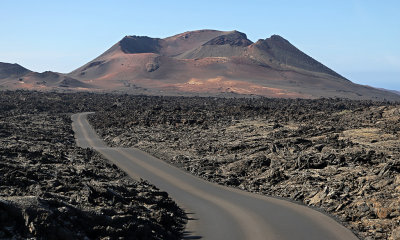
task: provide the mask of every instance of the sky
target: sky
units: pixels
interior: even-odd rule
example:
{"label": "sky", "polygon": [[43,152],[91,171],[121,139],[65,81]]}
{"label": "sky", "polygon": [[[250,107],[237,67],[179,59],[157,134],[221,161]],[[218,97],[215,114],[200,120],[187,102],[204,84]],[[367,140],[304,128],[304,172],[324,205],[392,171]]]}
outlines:
{"label": "sky", "polygon": [[240,0],[164,1],[154,0],[150,1],[120,0],[78,0],[61,1],[47,0],[1,0],[0,11],[0,62],[17,63],[31,70],[41,72],[48,70],[67,73],[92,60],[127,35],[137,35],[163,38],[187,31],[200,29],[237,30],[246,33],[249,39],[253,41],[267,38],[274,34],[280,35],[304,52],[350,80],[357,83],[400,91],[400,1],[394,0],[376,1],[370,0],[304,0],[298,1]]}

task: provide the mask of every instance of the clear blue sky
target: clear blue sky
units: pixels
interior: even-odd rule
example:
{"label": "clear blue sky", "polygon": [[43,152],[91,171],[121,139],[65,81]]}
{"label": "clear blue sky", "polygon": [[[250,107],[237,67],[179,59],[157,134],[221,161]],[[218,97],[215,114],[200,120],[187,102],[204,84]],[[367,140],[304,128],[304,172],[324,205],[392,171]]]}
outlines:
{"label": "clear blue sky", "polygon": [[126,35],[144,35],[154,37],[165,37],[186,31],[201,29],[238,30],[244,32],[253,41],[275,34],[281,35],[301,50],[354,82],[392,89],[400,90],[400,1],[392,0],[379,1],[365,0],[331,0],[271,1],[267,0],[213,1],[161,1],[157,0],[147,1],[99,0],[95,1],[75,0],[64,1],[52,0],[2,0],[0,6],[0,62],[17,63],[32,70],[41,72],[47,70],[62,72],[69,72],[98,56]]}

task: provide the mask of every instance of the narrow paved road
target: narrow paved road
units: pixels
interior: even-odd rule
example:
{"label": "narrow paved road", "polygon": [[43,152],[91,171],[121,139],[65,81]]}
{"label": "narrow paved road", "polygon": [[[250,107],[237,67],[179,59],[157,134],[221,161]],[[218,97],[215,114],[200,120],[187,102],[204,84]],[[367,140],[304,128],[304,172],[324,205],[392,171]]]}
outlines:
{"label": "narrow paved road", "polygon": [[80,113],[72,116],[76,140],[79,146],[92,148],[96,150],[132,177],[136,179],[142,178],[147,180],[162,190],[168,192],[173,199],[186,211],[191,219],[188,224],[185,239],[228,240],[288,239],[305,240],[358,239],[353,233],[328,216],[304,206],[283,200],[259,195],[229,188],[205,181],[134,148],[110,148],[100,139],[88,122],[86,117],[88,113]]}

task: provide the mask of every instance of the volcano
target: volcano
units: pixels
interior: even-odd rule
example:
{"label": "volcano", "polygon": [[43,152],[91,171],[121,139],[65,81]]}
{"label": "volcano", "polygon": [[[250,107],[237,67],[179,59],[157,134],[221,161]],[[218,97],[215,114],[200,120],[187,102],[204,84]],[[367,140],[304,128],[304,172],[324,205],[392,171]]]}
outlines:
{"label": "volcano", "polygon": [[[323,97],[357,99],[384,100],[400,100],[400,96],[391,92],[353,83],[338,73],[309,56],[297,48],[281,36],[276,35],[253,42],[247,38],[246,34],[236,31],[199,30],[186,32],[165,38],[153,38],[145,36],[126,36],[98,57],[79,68],[67,74],[47,73],[35,73],[15,66],[15,73],[11,74],[12,70],[7,70],[11,78],[28,79],[45,88],[66,88],[71,89],[78,88],[93,91],[100,91],[157,95],[210,96],[258,96],[288,98],[319,98]],[[47,77],[51,74],[56,74],[54,78]],[[0,67],[0,78],[4,75]],[[40,84],[45,77],[45,84]]]}
{"label": "volcano", "polygon": [[335,97],[355,99],[400,99],[395,94],[366,86],[355,84],[301,51],[281,36],[276,35],[253,42],[247,38],[246,34],[236,31],[199,30],[187,32],[162,39],[143,36],[126,36],[100,56],[69,74],[73,78],[98,87],[99,89],[114,90],[124,92],[157,94],[164,95],[216,95],[220,94],[259,95],[268,97],[305,98]]}

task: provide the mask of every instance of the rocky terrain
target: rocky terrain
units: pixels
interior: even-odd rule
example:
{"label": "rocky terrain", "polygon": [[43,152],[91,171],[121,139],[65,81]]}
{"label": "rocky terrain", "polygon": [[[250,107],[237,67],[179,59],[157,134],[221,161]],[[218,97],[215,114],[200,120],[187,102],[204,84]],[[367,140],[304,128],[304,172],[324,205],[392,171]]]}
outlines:
{"label": "rocky terrain", "polygon": [[135,146],[203,178],[212,181],[253,192],[285,198],[319,209],[333,216],[357,234],[362,239],[400,239],[400,142],[399,138],[400,122],[400,105],[388,102],[355,101],[332,99],[309,100],[259,99],[235,99],[126,96],[119,96],[110,101],[111,106],[90,116],[91,123],[111,146]]}
{"label": "rocky terrain", "polygon": [[181,239],[186,220],[185,213],[169,198],[168,194],[159,190],[145,181],[138,182],[131,179],[114,165],[110,164],[94,151],[76,147],[71,126],[70,113],[96,108],[96,103],[100,99],[104,99],[105,95],[44,93],[20,91],[21,92],[0,92],[0,239]]}

